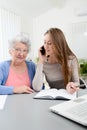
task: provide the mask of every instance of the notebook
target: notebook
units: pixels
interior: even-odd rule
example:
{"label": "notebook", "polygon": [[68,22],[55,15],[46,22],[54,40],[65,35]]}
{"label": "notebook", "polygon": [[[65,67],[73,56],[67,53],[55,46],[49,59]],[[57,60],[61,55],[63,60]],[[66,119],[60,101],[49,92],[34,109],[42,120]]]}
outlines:
{"label": "notebook", "polygon": [[64,100],[75,99],[76,97],[76,93],[72,94],[70,94],[65,90],[67,89],[58,89],[60,90],[53,88],[51,89],[46,89],[42,90],[35,95],[34,98],[37,99],[53,99],[51,100],[55,99],[53,100],[58,99],[66,99]]}
{"label": "notebook", "polygon": [[64,117],[74,121],[75,122],[76,122],[82,125],[87,126],[87,94],[83,96],[81,96],[73,100],[66,101],[57,105],[53,106],[49,108],[51,111]]}

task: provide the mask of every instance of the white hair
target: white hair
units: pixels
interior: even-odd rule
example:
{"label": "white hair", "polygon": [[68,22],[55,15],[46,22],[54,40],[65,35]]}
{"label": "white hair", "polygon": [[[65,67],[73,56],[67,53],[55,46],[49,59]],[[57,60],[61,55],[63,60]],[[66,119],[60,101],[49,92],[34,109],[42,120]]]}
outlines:
{"label": "white hair", "polygon": [[27,46],[28,50],[29,53],[31,47],[30,42],[28,36],[27,36],[23,34],[20,34],[18,35],[11,40],[9,42],[9,50],[13,49],[14,48],[16,43],[20,42]]}

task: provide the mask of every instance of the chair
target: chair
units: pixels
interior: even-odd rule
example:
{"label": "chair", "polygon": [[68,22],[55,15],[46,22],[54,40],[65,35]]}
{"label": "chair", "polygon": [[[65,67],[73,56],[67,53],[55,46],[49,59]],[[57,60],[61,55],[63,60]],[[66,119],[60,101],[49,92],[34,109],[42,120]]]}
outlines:
{"label": "chair", "polygon": [[80,80],[80,84],[84,84],[84,86],[79,88],[83,89],[87,88],[86,82],[81,78],[78,80]]}

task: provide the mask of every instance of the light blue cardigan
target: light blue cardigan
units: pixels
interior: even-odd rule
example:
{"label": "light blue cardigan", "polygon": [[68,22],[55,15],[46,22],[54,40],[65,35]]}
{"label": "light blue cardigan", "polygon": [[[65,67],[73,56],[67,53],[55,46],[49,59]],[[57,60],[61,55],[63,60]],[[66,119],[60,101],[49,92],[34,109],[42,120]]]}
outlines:
{"label": "light blue cardigan", "polygon": [[[2,95],[7,94],[13,94],[13,92],[14,86],[8,86],[10,87],[6,86],[5,85],[5,84],[7,80],[9,72],[10,66],[11,61],[9,60],[10,61],[5,61],[1,63],[0,64],[0,94],[4,94]],[[28,68],[28,72],[30,79],[30,86],[32,89],[32,81],[34,77],[36,69],[36,68],[35,64],[31,61],[26,61],[27,66]]]}

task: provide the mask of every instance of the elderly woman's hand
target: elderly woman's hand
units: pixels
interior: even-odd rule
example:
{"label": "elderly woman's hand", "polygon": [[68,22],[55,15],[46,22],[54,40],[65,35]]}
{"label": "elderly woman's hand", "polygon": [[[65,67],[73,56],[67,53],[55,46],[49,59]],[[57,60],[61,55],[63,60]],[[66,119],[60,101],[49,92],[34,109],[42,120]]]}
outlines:
{"label": "elderly woman's hand", "polygon": [[72,94],[77,91],[78,91],[79,87],[78,88],[74,82],[70,82],[66,85],[66,89],[68,93]]}
{"label": "elderly woman's hand", "polygon": [[25,85],[23,86],[18,87],[20,86],[16,87],[15,86],[13,92],[15,93],[19,93],[19,94],[23,93],[27,93],[30,94],[34,92],[35,91],[28,86]]}

